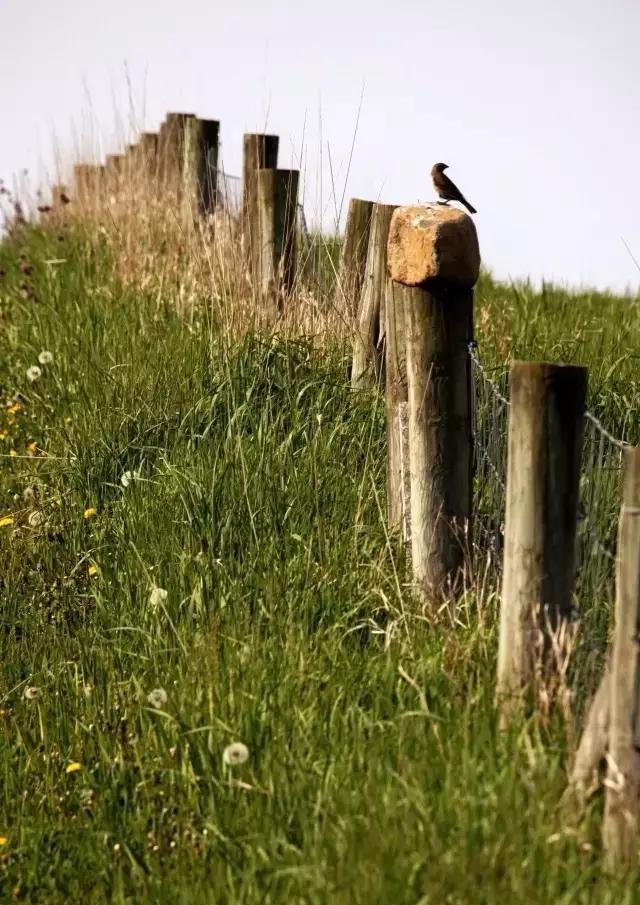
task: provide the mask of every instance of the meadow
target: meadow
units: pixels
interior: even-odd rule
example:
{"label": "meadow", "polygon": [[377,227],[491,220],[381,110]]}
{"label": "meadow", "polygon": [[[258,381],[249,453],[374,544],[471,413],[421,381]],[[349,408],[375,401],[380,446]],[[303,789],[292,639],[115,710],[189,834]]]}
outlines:
{"label": "meadow", "polygon": [[[558,808],[579,729],[581,702],[593,690],[607,643],[611,586],[578,588],[589,655],[576,652],[574,717],[552,703],[500,734],[494,708],[499,581],[495,572],[483,569],[455,607],[427,615],[409,591],[402,540],[386,528],[384,399],[377,393],[353,393],[348,382],[350,347],[344,334],[328,332],[322,308],[331,294],[332,268],[319,262],[324,290],[294,331],[233,322],[234,294],[213,292],[202,270],[187,292],[164,268],[167,250],[133,252],[129,242],[78,218],[59,224],[21,225],[0,244],[0,652],[0,901],[104,903],[411,905],[524,902],[533,904],[640,903],[639,872],[612,878],[602,873],[599,795],[579,828],[566,827]],[[586,363],[590,369],[589,407],[614,434],[640,441],[640,304],[637,298],[497,282],[485,273],[477,288],[476,321],[481,360],[500,380],[510,357]],[[227,764],[222,754],[233,742],[247,746],[243,763]]]}

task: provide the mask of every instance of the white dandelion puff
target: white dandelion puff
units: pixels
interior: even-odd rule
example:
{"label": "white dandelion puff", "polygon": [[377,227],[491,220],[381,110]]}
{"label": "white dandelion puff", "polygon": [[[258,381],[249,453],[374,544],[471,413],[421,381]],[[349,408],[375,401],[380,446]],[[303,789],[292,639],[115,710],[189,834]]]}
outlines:
{"label": "white dandelion puff", "polygon": [[41,368],[36,365],[33,365],[28,368],[26,372],[27,379],[32,383],[38,380],[42,376],[42,372]]}
{"label": "white dandelion puff", "polygon": [[44,350],[39,353],[38,358],[39,363],[46,366],[53,363],[53,355],[50,351]]}
{"label": "white dandelion puff", "polygon": [[31,486],[27,486],[23,491],[23,500],[26,502],[30,502],[34,500],[36,496],[36,492],[35,488]]}
{"label": "white dandelion puff", "polygon": [[223,763],[228,766],[233,766],[245,763],[249,757],[249,751],[246,745],[240,742],[236,742],[227,746],[223,752]]}
{"label": "white dandelion puff", "polygon": [[40,693],[40,689],[36,686],[27,686],[24,691],[24,697],[28,700],[34,700],[39,697]]}
{"label": "white dandelion puff", "polygon": [[163,588],[154,586],[150,594],[150,603],[153,608],[157,609],[165,603],[168,597],[168,591]]}
{"label": "white dandelion puff", "polygon": [[129,470],[124,472],[121,476],[120,481],[121,485],[125,488],[129,487],[133,482],[139,480],[141,477],[141,472],[139,469],[134,471]]}
{"label": "white dandelion puff", "polygon": [[168,701],[168,695],[164,688],[155,688],[147,695],[147,700],[151,707],[159,710],[164,708]]}

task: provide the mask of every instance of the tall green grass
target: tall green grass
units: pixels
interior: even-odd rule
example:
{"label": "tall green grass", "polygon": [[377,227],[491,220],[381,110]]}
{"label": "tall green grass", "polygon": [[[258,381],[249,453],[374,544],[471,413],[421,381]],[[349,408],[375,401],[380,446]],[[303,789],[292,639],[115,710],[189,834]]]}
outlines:
{"label": "tall green grass", "polygon": [[[493,706],[497,605],[491,581],[467,593],[456,611],[428,621],[407,589],[401,544],[385,527],[385,414],[379,397],[350,392],[345,349],[318,352],[311,343],[250,335],[232,345],[203,305],[185,322],[169,294],[146,295],[121,285],[101,243],[70,229],[62,237],[32,229],[0,248],[0,388],[1,476],[0,541],[1,656],[0,815],[0,900],[39,903],[363,903],[629,903],[637,901],[638,874],[613,880],[601,876],[598,799],[578,832],[565,830],[557,810],[573,739],[572,728],[557,712],[522,723],[507,735],[497,734]],[[511,353],[588,361],[592,366],[592,399],[604,416],[638,403],[638,312],[631,300],[527,293],[486,280],[479,286],[479,325],[486,306],[497,326],[479,331],[482,355],[495,366]],[[237,740],[250,749],[246,764],[225,767],[222,751]],[[45,349],[53,359],[33,383],[25,376]],[[167,705],[154,708],[148,695],[161,687]]]}

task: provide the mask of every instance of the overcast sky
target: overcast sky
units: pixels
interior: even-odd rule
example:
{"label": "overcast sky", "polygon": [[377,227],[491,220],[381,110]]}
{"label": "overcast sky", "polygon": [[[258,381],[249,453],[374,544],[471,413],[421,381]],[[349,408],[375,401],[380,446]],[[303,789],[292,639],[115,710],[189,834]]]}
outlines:
{"label": "overcast sky", "polygon": [[[355,196],[399,204],[433,199],[428,172],[435,160],[450,163],[449,173],[479,212],[476,218],[484,262],[499,277],[546,279],[620,289],[640,286],[640,274],[623,242],[640,258],[640,0],[371,0],[299,0],[279,4],[241,0],[0,0],[0,177],[7,180],[24,167],[37,179],[52,166],[54,137],[68,162],[77,151],[86,159],[99,142],[102,152],[118,149],[133,129],[156,129],[167,111],[185,111],[220,120],[225,170],[240,173],[242,132],[267,130],[281,135],[280,166],[302,166],[305,177],[305,208],[309,220],[331,226],[344,198]],[[361,106],[348,181],[347,164]]]}

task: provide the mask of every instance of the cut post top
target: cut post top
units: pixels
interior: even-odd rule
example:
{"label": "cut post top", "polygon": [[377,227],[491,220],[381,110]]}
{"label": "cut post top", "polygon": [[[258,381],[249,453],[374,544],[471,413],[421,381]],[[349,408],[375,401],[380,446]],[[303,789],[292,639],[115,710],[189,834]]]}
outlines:
{"label": "cut post top", "polygon": [[465,288],[473,286],[478,279],[480,267],[480,254],[476,229],[473,220],[464,212],[456,208],[437,204],[398,207],[394,212],[391,223],[388,246],[388,273],[394,281],[412,287],[447,286]]}
{"label": "cut post top", "polygon": [[510,365],[509,381],[512,390],[517,386],[533,383],[547,383],[552,384],[557,383],[565,387],[573,386],[574,388],[584,390],[587,384],[588,376],[588,370],[585,366],[550,362],[532,362],[517,360],[513,360]]}

